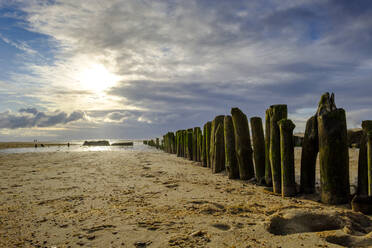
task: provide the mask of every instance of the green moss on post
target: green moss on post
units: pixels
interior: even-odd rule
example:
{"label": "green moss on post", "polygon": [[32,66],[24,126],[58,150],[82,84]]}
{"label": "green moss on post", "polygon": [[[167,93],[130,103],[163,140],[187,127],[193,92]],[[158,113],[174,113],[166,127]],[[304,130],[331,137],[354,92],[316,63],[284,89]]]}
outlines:
{"label": "green moss on post", "polygon": [[270,151],[270,116],[271,108],[269,108],[266,110],[265,117],[265,181],[266,185],[271,186],[272,184],[272,177],[271,168],[270,155],[269,157]]}
{"label": "green moss on post", "polygon": [[280,132],[279,127],[277,122],[282,119],[287,119],[287,105],[272,105],[270,113],[271,114],[270,119],[270,155],[269,153],[271,168],[272,175],[273,193],[281,193],[281,165],[280,142]]}
{"label": "green moss on post", "polygon": [[358,195],[363,196],[367,196],[368,194],[368,174],[367,143],[367,133],[372,130],[372,120],[366,120],[362,122],[363,133],[360,142],[359,156],[358,163]]}
{"label": "green moss on post", "polygon": [[337,109],[330,112],[325,111],[317,117],[318,125],[319,147],[320,172],[321,190],[321,202],[329,204],[342,204],[348,202],[350,193],[349,174],[349,160],[347,140],[347,136],[346,115],[344,109]]}
{"label": "green moss on post", "polygon": [[211,151],[210,147],[211,135],[211,131],[212,121],[211,123],[210,121],[206,123],[206,127],[205,140],[206,152],[207,167],[210,168],[211,168],[211,164],[210,149]]}
{"label": "green moss on post", "polygon": [[225,165],[228,178],[232,179],[239,178],[239,171],[235,150],[235,142],[234,129],[232,119],[232,117],[228,115],[224,117],[224,133],[225,155]]}
{"label": "green moss on post", "polygon": [[241,180],[247,180],[254,177],[254,170],[252,156],[252,149],[250,140],[250,136],[248,122],[246,115],[238,108],[232,108],[231,111],[232,119],[234,128],[235,148],[239,169],[239,175]]}
{"label": "green moss on post", "polygon": [[292,196],[296,194],[295,172],[294,157],[294,152],[293,131],[295,126],[291,120],[285,119],[281,119],[278,123],[280,130],[280,139],[281,161],[281,192],[283,197]]}
{"label": "green moss on post", "polygon": [[265,144],[263,128],[262,123],[262,119],[259,117],[251,117],[250,120],[252,132],[253,154],[254,156],[255,174],[256,179],[259,185],[261,185],[265,184]]}
{"label": "green moss on post", "polygon": [[305,131],[304,138],[302,146],[301,163],[300,188],[301,193],[310,194],[315,192],[315,182],[316,162],[318,151],[318,136],[317,115],[313,116],[307,121]]}
{"label": "green moss on post", "polygon": [[225,168],[225,155],[224,136],[224,129],[223,124],[219,123],[217,126],[215,133],[214,146],[214,156],[213,160],[212,173],[217,173],[222,172]]}

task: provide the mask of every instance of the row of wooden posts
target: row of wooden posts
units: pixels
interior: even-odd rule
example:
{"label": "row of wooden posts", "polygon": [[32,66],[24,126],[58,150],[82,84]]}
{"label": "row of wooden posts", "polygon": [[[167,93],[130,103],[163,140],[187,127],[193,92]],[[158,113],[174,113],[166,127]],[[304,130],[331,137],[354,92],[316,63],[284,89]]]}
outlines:
{"label": "row of wooden posts", "polygon": [[[231,115],[220,115],[203,125],[203,131],[198,127],[166,133],[160,144],[159,139],[146,141],[144,143],[188,159],[199,162],[205,167],[211,168],[213,173],[218,173],[225,170],[230,179],[239,178],[243,180],[256,179],[258,184],[272,186],[274,192],[286,196],[293,196],[297,194],[295,179],[294,147],[293,138],[294,123],[287,118],[287,105],[271,105],[266,111],[265,118],[265,136],[261,117],[250,117],[252,136],[251,140],[247,116],[238,108],[231,108]],[[346,115],[344,109],[336,107],[333,94],[325,93],[321,97],[316,114],[307,121],[302,147],[300,185],[300,192],[306,194],[315,192],[315,180],[316,160],[319,152],[321,193],[321,202],[329,204],[340,204],[347,203],[350,199],[349,166],[349,159],[347,137]],[[363,121],[362,126],[364,131],[360,146],[358,166],[358,189],[357,194],[363,196],[372,196],[372,121]]]}

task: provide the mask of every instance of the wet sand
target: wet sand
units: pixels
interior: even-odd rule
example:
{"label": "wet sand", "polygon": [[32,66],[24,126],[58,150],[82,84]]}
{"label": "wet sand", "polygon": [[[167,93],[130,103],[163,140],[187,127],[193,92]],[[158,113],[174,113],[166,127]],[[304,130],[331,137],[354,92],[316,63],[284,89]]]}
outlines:
{"label": "wet sand", "polygon": [[[0,149],[4,149],[19,148],[26,148],[35,147],[35,143],[33,142],[0,142]],[[66,143],[60,143],[40,142],[36,142],[37,146],[40,147],[42,143],[45,147],[52,146],[65,146],[68,144]]]}
{"label": "wet sand", "polygon": [[[317,202],[318,197],[314,195],[283,199],[252,183],[238,180],[229,180],[224,174],[212,174],[210,169],[202,167],[197,163],[155,150],[142,151],[66,152],[44,153],[0,154],[0,247],[175,247],[343,247],[372,247],[372,217],[352,212],[347,205],[329,206]],[[357,152],[351,150],[352,171],[356,169]],[[296,151],[296,164],[299,165],[299,151]]]}

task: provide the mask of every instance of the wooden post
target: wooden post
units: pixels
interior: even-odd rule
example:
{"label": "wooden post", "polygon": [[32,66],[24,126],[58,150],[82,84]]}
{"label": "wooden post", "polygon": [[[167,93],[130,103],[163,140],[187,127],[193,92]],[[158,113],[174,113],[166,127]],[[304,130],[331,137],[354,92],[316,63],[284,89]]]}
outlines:
{"label": "wooden post", "polygon": [[224,132],[225,154],[225,165],[228,178],[232,179],[239,178],[239,171],[235,150],[235,142],[234,129],[232,121],[232,117],[228,115],[229,116],[225,116],[224,121]]}
{"label": "wooden post", "polygon": [[372,130],[372,120],[366,120],[362,122],[363,133],[360,142],[359,156],[358,161],[358,195],[363,196],[367,196],[368,194],[368,169],[367,148],[367,135],[368,131]]}
{"label": "wooden post", "polygon": [[281,165],[280,144],[280,132],[279,127],[277,122],[282,119],[287,119],[287,105],[272,105],[270,113],[271,114],[270,119],[270,159],[272,176],[273,192],[276,193],[281,193]]}
{"label": "wooden post", "polygon": [[210,168],[211,168],[211,164],[210,149],[211,135],[211,131],[212,121],[211,123],[210,121],[206,123],[206,127],[205,140],[206,152],[207,167]]}
{"label": "wooden post", "polygon": [[193,160],[193,130],[192,128],[187,130],[187,137],[186,135],[187,143],[187,157],[189,160]]}
{"label": "wooden post", "polygon": [[159,149],[160,149],[160,147],[159,138],[156,138],[156,148]]}
{"label": "wooden post", "polygon": [[240,180],[247,180],[254,177],[254,170],[252,156],[252,149],[250,141],[250,136],[248,122],[246,115],[238,108],[232,108],[231,111],[232,119],[234,128],[235,148],[239,169]]}
{"label": "wooden post", "polygon": [[258,184],[261,185],[265,184],[265,144],[263,128],[262,123],[262,119],[259,117],[251,117],[250,120],[252,132],[253,153],[254,157],[255,173],[256,179]]}
{"label": "wooden post", "polygon": [[207,152],[206,142],[207,134],[206,136],[207,130],[207,124],[208,123],[204,124],[203,128],[202,145],[202,165],[203,167],[207,167],[207,154],[206,150]]}
{"label": "wooden post", "polygon": [[184,146],[184,158],[188,158],[188,145],[187,140],[188,134],[188,130],[184,130],[183,134]]}
{"label": "wooden post", "polygon": [[347,140],[347,136],[346,115],[344,110],[340,108],[329,112],[325,111],[317,117],[318,125],[319,147],[320,172],[321,182],[321,202],[329,204],[342,204],[348,202],[350,193],[349,174],[349,160]]}
{"label": "wooden post", "polygon": [[370,129],[367,134],[367,152],[368,170],[368,196],[371,197],[372,197],[372,132]]}
{"label": "wooden post", "polygon": [[280,139],[281,161],[281,189],[282,197],[293,196],[296,194],[295,171],[294,158],[294,154],[293,131],[295,126],[291,120],[285,119],[281,119],[278,123],[280,130]]}
{"label": "wooden post", "polygon": [[271,108],[269,108],[266,110],[265,117],[265,182],[267,186],[271,186],[272,184],[272,177],[271,168],[270,155],[269,157],[270,151],[270,116]]}
{"label": "wooden post", "polygon": [[224,129],[223,124],[218,124],[215,134],[214,147],[214,156],[213,160],[214,162],[212,167],[212,171],[213,173],[217,173],[222,172],[225,168],[225,155],[224,136]]}
{"label": "wooden post", "polygon": [[193,130],[193,161],[198,161],[198,155],[197,150],[198,150],[197,146],[198,140],[197,142],[198,135],[198,131],[199,127],[194,127]]}
{"label": "wooden post", "polygon": [[315,192],[316,161],[319,148],[318,147],[318,134],[317,115],[310,117],[306,124],[305,132],[302,146],[301,163],[300,187],[300,191],[306,194],[310,194]]}
{"label": "wooden post", "polygon": [[[223,125],[224,117],[225,116],[221,115],[215,117],[216,118],[212,121],[211,130],[211,137],[210,148],[211,164],[212,172],[215,173],[220,172],[221,169],[220,160],[216,161],[216,158],[220,159],[221,154],[216,154],[216,152],[222,151],[221,146],[222,144],[224,150],[223,137]],[[222,126],[221,127],[222,137],[222,142],[220,139],[218,145],[214,144],[216,143],[216,133],[218,125]],[[223,165],[224,163],[224,151],[223,153]]]}
{"label": "wooden post", "polygon": [[203,137],[201,129],[199,127],[198,132],[198,162],[202,162],[203,158],[202,147],[203,147],[202,143],[203,145]]}

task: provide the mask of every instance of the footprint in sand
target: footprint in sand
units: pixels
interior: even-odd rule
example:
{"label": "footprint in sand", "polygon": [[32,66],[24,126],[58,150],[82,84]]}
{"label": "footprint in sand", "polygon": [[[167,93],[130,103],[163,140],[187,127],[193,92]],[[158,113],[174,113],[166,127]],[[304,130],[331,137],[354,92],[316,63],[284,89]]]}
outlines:
{"label": "footprint in sand", "polygon": [[223,231],[227,231],[230,230],[231,227],[229,225],[221,223],[214,223],[216,224],[212,224],[211,226]]}

